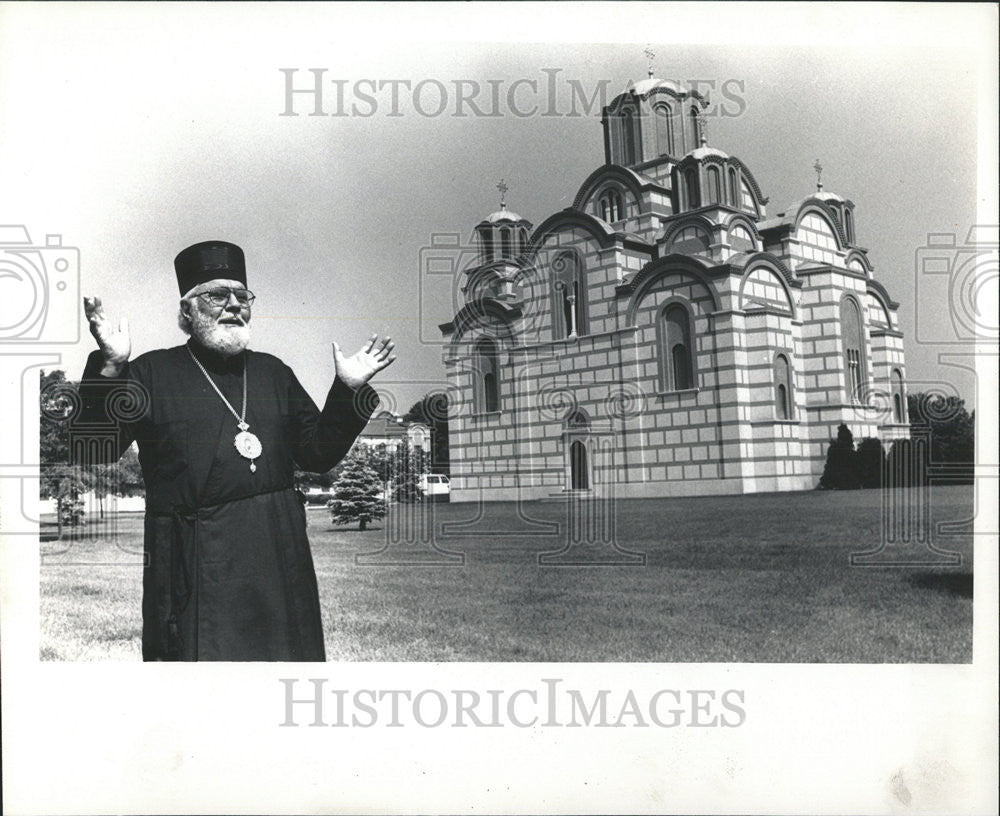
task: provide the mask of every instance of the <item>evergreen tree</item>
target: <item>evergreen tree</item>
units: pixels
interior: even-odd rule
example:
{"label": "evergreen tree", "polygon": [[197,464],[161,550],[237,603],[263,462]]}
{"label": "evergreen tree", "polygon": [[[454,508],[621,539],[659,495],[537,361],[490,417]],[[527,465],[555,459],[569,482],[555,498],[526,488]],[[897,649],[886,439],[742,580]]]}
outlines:
{"label": "evergreen tree", "polygon": [[370,521],[383,518],[386,514],[385,501],[377,497],[383,491],[378,474],[369,464],[367,452],[364,446],[357,446],[344,461],[343,466],[333,487],[335,497],[327,504],[330,509],[333,523],[340,525],[358,522],[360,531],[364,531]]}
{"label": "evergreen tree", "polygon": [[865,438],[858,445],[856,454],[861,487],[866,488],[878,488],[882,486],[883,469],[885,465],[885,457],[881,441],[876,438]]}
{"label": "evergreen tree", "polygon": [[853,435],[846,425],[842,423],[838,427],[837,439],[832,441],[829,447],[825,466],[820,482],[820,487],[827,489],[855,489],[861,486],[861,481],[857,453],[854,448]]}

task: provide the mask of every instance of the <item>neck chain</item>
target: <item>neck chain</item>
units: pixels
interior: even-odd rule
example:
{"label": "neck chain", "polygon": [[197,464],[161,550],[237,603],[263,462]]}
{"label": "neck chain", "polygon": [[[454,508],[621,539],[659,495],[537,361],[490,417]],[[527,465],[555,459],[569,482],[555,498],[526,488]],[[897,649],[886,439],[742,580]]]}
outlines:
{"label": "neck chain", "polygon": [[237,413],[210,376],[207,371],[191,350],[190,346],[186,346],[188,352],[194,362],[223,402],[236,419],[239,430],[234,439],[234,445],[238,453],[245,458],[250,460],[250,469],[251,473],[256,471],[255,459],[261,455],[262,445],[257,436],[249,432],[249,424],[245,421],[247,410],[247,387],[246,356],[243,362],[243,387],[241,412]]}

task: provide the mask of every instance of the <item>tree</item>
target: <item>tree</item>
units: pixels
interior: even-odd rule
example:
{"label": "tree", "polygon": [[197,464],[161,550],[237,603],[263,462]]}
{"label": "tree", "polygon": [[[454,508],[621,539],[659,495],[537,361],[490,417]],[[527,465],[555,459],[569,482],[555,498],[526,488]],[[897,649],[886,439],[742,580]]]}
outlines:
{"label": "tree", "polygon": [[914,436],[925,434],[929,436],[929,464],[945,464],[959,467],[950,469],[948,481],[955,483],[969,483],[973,482],[975,454],[975,412],[970,413],[965,409],[965,401],[956,396],[946,396],[930,393],[918,392],[907,394],[908,417]]}
{"label": "tree", "polygon": [[145,495],[145,487],[136,447],[134,444],[126,450],[117,464],[119,480],[119,489],[122,495],[128,496]]}
{"label": "tree", "polygon": [[876,438],[865,438],[858,445],[856,453],[860,482],[862,488],[878,488],[882,486],[882,477],[885,464],[885,457],[881,441]]}
{"label": "tree", "polygon": [[448,415],[449,405],[447,395],[439,390],[427,394],[413,404],[403,417],[405,422],[420,422],[431,428],[431,471],[450,475],[450,454],[448,436]]}
{"label": "tree", "polygon": [[830,443],[824,469],[820,482],[820,487],[827,489],[856,489],[861,486],[860,470],[858,466],[858,460],[853,441],[853,435],[846,425],[842,423],[838,427],[837,438]]}
{"label": "tree", "polygon": [[79,401],[75,384],[66,380],[64,371],[54,370],[47,374],[42,370],[40,380],[40,498],[55,498],[59,539],[63,537],[64,524],[74,526],[83,522],[84,511],[81,496],[89,486],[84,467],[69,465],[69,444],[68,423]]}
{"label": "tree", "polygon": [[369,464],[367,453],[362,445],[357,447],[345,460],[341,471],[334,486],[334,497],[328,504],[334,524],[341,525],[358,522],[360,531],[364,531],[370,521],[382,518],[386,515],[385,500],[378,497],[382,490],[378,474]]}
{"label": "tree", "polygon": [[369,465],[374,469],[383,485],[387,487],[391,484],[394,472],[394,451],[388,447],[385,443],[382,443],[374,447],[364,446],[364,450]]}
{"label": "tree", "polygon": [[398,502],[416,502],[422,500],[423,494],[419,482],[423,469],[424,452],[421,448],[413,449],[407,440],[398,446],[392,457],[392,471],[391,478],[393,499]]}
{"label": "tree", "polygon": [[87,483],[99,502],[100,516],[103,520],[105,511],[105,500],[109,495],[128,496],[145,496],[145,487],[136,446],[134,442],[124,452],[117,463],[91,465],[86,468]]}

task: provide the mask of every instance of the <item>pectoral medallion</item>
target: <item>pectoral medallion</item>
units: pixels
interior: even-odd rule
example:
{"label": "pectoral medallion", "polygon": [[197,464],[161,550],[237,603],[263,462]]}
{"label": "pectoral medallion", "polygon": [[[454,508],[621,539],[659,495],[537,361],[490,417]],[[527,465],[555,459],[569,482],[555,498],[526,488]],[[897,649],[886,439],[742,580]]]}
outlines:
{"label": "pectoral medallion", "polygon": [[234,444],[239,454],[245,458],[251,460],[250,467],[251,472],[256,472],[256,466],[253,460],[259,457],[262,451],[262,444],[256,435],[246,430],[242,430],[234,437]]}

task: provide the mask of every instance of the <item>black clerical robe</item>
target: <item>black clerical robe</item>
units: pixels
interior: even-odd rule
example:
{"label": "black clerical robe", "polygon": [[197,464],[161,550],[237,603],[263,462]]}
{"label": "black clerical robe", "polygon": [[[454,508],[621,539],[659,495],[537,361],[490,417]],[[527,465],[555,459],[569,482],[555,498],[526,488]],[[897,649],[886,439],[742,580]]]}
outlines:
{"label": "black clerical robe", "polygon": [[[75,462],[113,462],[136,440],[146,491],[142,650],[144,660],[320,661],[325,655],[317,582],[306,531],[305,512],[292,484],[294,464],[307,471],[326,472],[345,455],[368,420],[377,400],[368,385],[355,392],[336,379],[320,412],[288,366],[270,354],[248,351],[224,361],[189,341],[188,345],[147,353],[130,362],[117,379],[102,378],[100,352],[90,355],[80,386],[81,410],[70,427]],[[247,380],[246,421],[263,446],[254,473],[234,445],[238,422],[191,358],[190,347],[234,409],[241,412],[244,360]]]}

